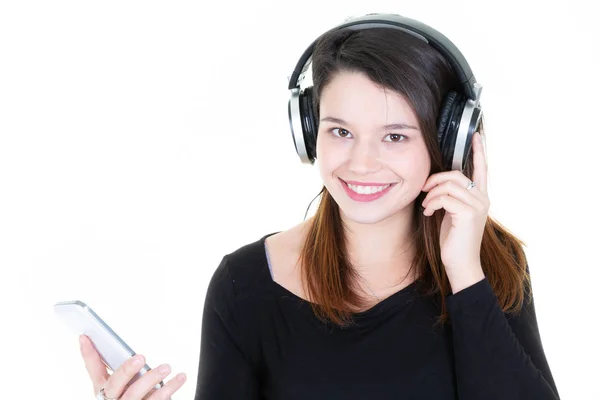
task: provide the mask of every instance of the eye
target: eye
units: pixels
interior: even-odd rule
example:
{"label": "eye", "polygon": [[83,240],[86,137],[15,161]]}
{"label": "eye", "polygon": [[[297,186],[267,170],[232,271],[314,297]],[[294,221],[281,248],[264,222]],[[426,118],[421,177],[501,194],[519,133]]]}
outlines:
{"label": "eye", "polygon": [[[352,134],[351,133],[345,129],[337,127],[335,128],[330,129],[330,132],[332,132],[334,136],[344,138],[349,137],[347,136]],[[338,133],[335,132],[338,131]]]}
{"label": "eye", "polygon": [[385,141],[397,143],[403,141],[404,141],[408,138],[405,135],[392,133],[392,134],[387,135],[386,137],[389,137],[393,140],[387,140]]}

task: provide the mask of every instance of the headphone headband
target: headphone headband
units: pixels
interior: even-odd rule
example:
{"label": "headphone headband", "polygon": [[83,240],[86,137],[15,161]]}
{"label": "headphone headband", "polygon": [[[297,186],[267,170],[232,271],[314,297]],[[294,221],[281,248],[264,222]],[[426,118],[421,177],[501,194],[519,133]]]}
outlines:
{"label": "headphone headband", "polygon": [[391,28],[403,31],[416,37],[432,46],[446,58],[463,86],[464,93],[469,99],[474,100],[477,105],[481,91],[480,85],[476,81],[472,71],[464,56],[450,40],[438,31],[423,23],[397,14],[370,14],[363,16],[349,19],[326,32],[313,41],[303,53],[290,77],[288,87],[289,91],[296,88],[301,74],[305,72],[307,62],[311,56],[317,42],[322,36],[334,31],[345,29],[358,30],[373,28]]}

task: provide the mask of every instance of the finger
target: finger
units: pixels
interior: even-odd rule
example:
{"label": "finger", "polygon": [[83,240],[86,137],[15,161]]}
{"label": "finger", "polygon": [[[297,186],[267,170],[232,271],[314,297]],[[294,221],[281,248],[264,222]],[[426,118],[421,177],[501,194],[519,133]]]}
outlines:
{"label": "finger", "polygon": [[446,195],[442,195],[432,199],[425,210],[423,214],[426,216],[431,216],[436,211],[443,208],[447,212],[451,214],[463,214],[472,213],[473,208],[467,205],[461,201],[450,196]]}
{"label": "finger", "polygon": [[181,373],[176,376],[170,380],[161,388],[152,394],[147,400],[165,400],[169,399],[176,391],[180,389],[185,382],[187,378],[184,373]]}
{"label": "finger", "polygon": [[127,386],[132,379],[142,368],[144,366],[145,360],[142,355],[139,354],[132,357],[125,362],[111,375],[106,384],[105,389],[106,397],[117,398],[123,394]]}
{"label": "finger", "polygon": [[487,182],[488,171],[483,140],[479,132],[473,135],[473,160],[474,166],[473,177],[473,181],[482,193],[487,194],[487,190],[488,180]]}
{"label": "finger", "polygon": [[482,194],[475,187],[470,190],[465,190],[465,188],[460,186],[452,181],[448,181],[435,187],[429,191],[422,204],[423,207],[426,208],[431,199],[443,195],[449,195],[473,207],[479,207],[480,203],[482,203]]}
{"label": "finger", "polygon": [[436,186],[444,183],[448,181],[452,181],[465,188],[467,187],[471,180],[467,177],[460,171],[456,170],[451,171],[447,171],[434,174],[429,177],[423,187],[421,191],[427,192]]}
{"label": "finger", "polygon": [[147,372],[139,379],[129,386],[123,395],[120,400],[135,400],[144,398],[152,392],[155,386],[168,376],[171,371],[169,364],[164,364]]}
{"label": "finger", "polygon": [[80,348],[82,356],[83,357],[86,369],[94,387],[94,391],[96,394],[105,383],[110,378],[106,367],[90,339],[85,335],[80,335]]}

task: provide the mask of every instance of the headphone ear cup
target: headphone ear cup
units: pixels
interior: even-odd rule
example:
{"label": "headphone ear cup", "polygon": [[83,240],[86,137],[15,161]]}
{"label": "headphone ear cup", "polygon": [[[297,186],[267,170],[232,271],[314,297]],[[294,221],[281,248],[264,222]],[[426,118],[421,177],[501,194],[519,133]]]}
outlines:
{"label": "headphone ear cup", "polygon": [[438,118],[438,142],[441,146],[443,140],[446,127],[448,123],[450,111],[453,103],[458,93],[454,91],[450,91],[445,97],[441,106]]}
{"label": "headphone ear cup", "polygon": [[446,96],[442,104],[441,110],[438,119],[438,140],[442,156],[443,167],[445,171],[452,169],[452,160],[455,149],[460,120],[465,103],[465,97],[454,91],[450,91]]}
{"label": "headphone ear cup", "polygon": [[303,94],[300,95],[300,113],[302,122],[305,144],[308,158],[312,164],[316,158],[316,144],[318,124],[316,118],[316,114],[313,105],[312,86],[304,90]]}

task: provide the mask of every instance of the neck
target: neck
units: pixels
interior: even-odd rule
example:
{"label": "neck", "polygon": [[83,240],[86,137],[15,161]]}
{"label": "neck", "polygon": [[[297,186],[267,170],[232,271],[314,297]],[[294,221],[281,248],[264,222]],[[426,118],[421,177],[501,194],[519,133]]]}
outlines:
{"label": "neck", "polygon": [[415,253],[415,247],[413,243],[414,235],[412,212],[412,207],[409,205],[401,212],[385,220],[370,224],[359,223],[346,219],[342,212],[341,216],[345,229],[348,255],[354,268],[358,273],[373,289],[393,286],[410,279],[407,275]]}

